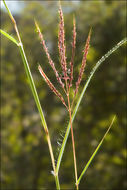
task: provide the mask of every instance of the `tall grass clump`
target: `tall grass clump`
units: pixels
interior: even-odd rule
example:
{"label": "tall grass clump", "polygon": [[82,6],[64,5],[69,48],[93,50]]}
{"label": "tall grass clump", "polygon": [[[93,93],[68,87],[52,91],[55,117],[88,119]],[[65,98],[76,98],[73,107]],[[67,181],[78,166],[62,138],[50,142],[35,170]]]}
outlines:
{"label": "tall grass clump", "polygon": [[[14,18],[6,4],[5,0],[3,0],[5,6],[7,10],[14,27],[16,33],[18,38],[18,41],[1,29],[0,32],[11,41],[16,44],[20,51],[21,56],[25,69],[25,70],[34,99],[38,109],[38,112],[40,116],[46,137],[52,163],[53,173],[56,185],[56,189],[60,189],[59,176],[58,177],[60,166],[67,141],[70,131],[71,131],[72,146],[74,166],[75,180],[76,189],[79,190],[79,184],[82,178],[89,166],[97,152],[101,146],[105,138],[109,131],[112,126],[115,119],[115,115],[113,118],[105,134],[93,153],[82,171],[80,175],[78,174],[76,158],[75,142],[73,126],[73,122],[80,105],[82,99],[91,80],[94,74],[100,65],[114,52],[121,46],[126,43],[127,39],[126,38],[122,40],[118,43],[110,50],[96,63],[89,76],[80,95],[78,95],[78,90],[80,86],[86,65],[87,56],[90,47],[91,29],[90,30],[83,49],[82,61],[76,83],[74,85],[74,80],[75,76],[74,72],[74,61],[76,45],[76,34],[77,36],[76,27],[76,22],[74,17],[73,20],[72,43],[72,51],[71,58],[69,64],[67,63],[64,26],[64,19],[62,9],[60,4],[59,9],[59,21],[58,42],[58,46],[60,62],[61,67],[62,71],[62,74],[56,69],[55,64],[51,57],[47,47],[42,33],[36,20],[35,19],[35,24],[36,28],[40,41],[40,42],[47,57],[49,64],[54,72],[54,76],[62,89],[64,93],[60,93],[55,86],[48,77],[39,64],[38,69],[41,75],[51,90],[59,99],[65,107],[68,113],[69,117],[69,123],[67,127],[59,153],[57,160],[57,163],[55,163],[54,154],[52,146],[51,139],[48,127],[45,118],[40,102],[34,82],[29,66],[20,35],[16,22]],[[70,91],[74,92],[71,99]],[[77,94],[79,99],[75,102]],[[74,101],[76,106],[74,108]]]}

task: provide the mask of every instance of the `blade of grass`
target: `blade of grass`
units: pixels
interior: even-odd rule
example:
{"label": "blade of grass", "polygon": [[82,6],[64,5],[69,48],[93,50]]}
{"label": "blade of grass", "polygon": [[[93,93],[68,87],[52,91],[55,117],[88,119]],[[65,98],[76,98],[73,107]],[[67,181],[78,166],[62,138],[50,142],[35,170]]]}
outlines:
{"label": "blade of grass", "polygon": [[26,56],[24,51],[22,43],[21,45],[20,43],[19,48],[20,52],[23,62],[27,76],[29,83],[30,86],[35,100],[37,107],[39,111],[42,123],[45,130],[47,130],[47,126],[46,122],[42,109],[39,99],[36,89],[33,79],[29,66]]}
{"label": "blade of grass", "polygon": [[57,176],[56,170],[55,161],[52,147],[49,133],[45,118],[44,116],[40,102],[36,89],[34,82],[29,66],[25,53],[22,42],[20,36],[16,23],[16,22],[9,9],[6,4],[5,0],[3,0],[3,2],[5,6],[12,21],[13,22],[16,33],[19,40],[19,44],[18,45],[20,52],[22,58],[26,73],[29,83],[30,87],[31,87],[32,93],[38,109],[42,123],[42,125],[43,125],[47,140],[48,145],[51,158],[53,170],[54,170],[54,175],[56,184],[56,188],[59,190],[60,188],[58,174]]}
{"label": "blade of grass", "polygon": [[78,179],[77,184],[79,184],[82,178],[89,166],[92,161],[97,153],[103,142],[106,137],[106,136],[111,128],[115,120],[116,116],[114,116],[110,125],[103,137],[99,144],[90,158],[83,170],[79,178]]}
{"label": "blade of grass", "polygon": [[5,30],[0,29],[0,33],[4,35],[4,36],[10,40],[18,46],[18,41],[10,35],[4,31]]}
{"label": "blade of grass", "polygon": [[[127,38],[125,38],[122,40],[117,44],[103,56],[102,57],[96,64],[92,70],[90,74],[82,91],[79,98],[77,103],[74,109],[72,116],[72,123],[74,119],[77,112],[82,99],[89,84],[95,72],[104,61],[114,52],[121,46],[127,42]],[[61,147],[60,152],[58,156],[57,164],[56,168],[56,172],[59,172],[59,170],[62,158],[66,144],[69,134],[71,126],[70,127],[70,123],[69,123],[64,137],[63,142]]]}

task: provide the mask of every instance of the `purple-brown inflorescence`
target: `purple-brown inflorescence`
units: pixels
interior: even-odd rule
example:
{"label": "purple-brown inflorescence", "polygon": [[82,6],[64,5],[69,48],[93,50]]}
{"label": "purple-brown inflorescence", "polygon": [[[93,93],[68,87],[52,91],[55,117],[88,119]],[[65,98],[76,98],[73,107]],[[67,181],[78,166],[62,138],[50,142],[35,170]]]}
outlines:
{"label": "purple-brown inflorescence", "polygon": [[36,21],[35,22],[35,23],[37,30],[38,34],[39,32],[39,37],[41,41],[41,43],[43,46],[45,52],[47,56],[49,63],[53,70],[56,76],[57,80],[62,87],[63,89],[64,87],[64,86],[63,82],[62,82],[57,70],[56,69],[54,63],[51,58],[49,54],[48,49],[46,45],[44,40],[43,35],[41,32],[39,27]]}
{"label": "purple-brown inflorescence", "polygon": [[64,41],[65,41],[64,25],[64,21],[63,14],[61,6],[60,5],[59,12],[60,21],[59,25],[58,40],[58,47],[60,56],[60,60],[63,74],[64,75],[64,79],[67,80],[68,78],[67,74],[67,70],[66,55],[66,49]]}
{"label": "purple-brown inflorescence", "polygon": [[82,51],[84,52],[81,66],[78,79],[76,83],[76,87],[74,95],[76,95],[78,91],[78,89],[82,79],[82,75],[83,75],[86,63],[86,60],[89,48],[90,37],[91,35],[91,29],[90,32],[89,32],[85,47],[86,48]]}
{"label": "purple-brown inflorescence", "polygon": [[[36,27],[39,34],[39,37],[44,50],[47,56],[49,63],[53,70],[56,76],[57,80],[63,89],[68,98],[69,96],[70,88],[72,85],[73,79],[74,61],[75,52],[76,46],[76,25],[74,16],[73,18],[73,30],[72,35],[73,33],[72,40],[72,52],[70,64],[70,73],[67,72],[66,52],[65,40],[64,23],[64,21],[62,9],[60,4],[59,11],[59,16],[60,18],[59,22],[58,41],[58,46],[60,58],[60,63],[62,68],[63,76],[59,74],[55,67],[53,60],[52,60],[48,51],[48,49],[45,43],[45,41],[38,25],[36,21],[35,22]],[[86,41],[85,47],[83,51],[83,57],[81,67],[80,69],[78,78],[76,83],[76,87],[74,92],[74,96],[72,102],[71,107],[71,109],[76,95],[78,91],[79,86],[81,82],[85,67],[86,63],[86,60],[89,48],[90,39],[91,33],[91,29],[88,35],[88,36],[88,37]],[[38,68],[41,74],[50,88],[60,99],[65,106],[66,106],[67,110],[69,109],[69,104],[67,108],[67,106],[64,99],[57,89],[54,86],[48,78],[42,69],[40,65]],[[62,80],[63,78],[64,82]]]}
{"label": "purple-brown inflorescence", "polygon": [[73,18],[73,36],[72,49],[72,54],[70,64],[70,76],[69,87],[73,86],[72,85],[73,77],[73,73],[74,59],[75,54],[76,42],[76,29],[75,18]]}
{"label": "purple-brown inflorescence", "polygon": [[45,81],[53,92],[57,95],[56,96],[60,97],[59,98],[65,106],[67,109],[68,109],[66,104],[62,96],[57,90],[48,78],[44,72],[40,65],[39,64],[38,69],[39,71],[42,76],[43,77]]}

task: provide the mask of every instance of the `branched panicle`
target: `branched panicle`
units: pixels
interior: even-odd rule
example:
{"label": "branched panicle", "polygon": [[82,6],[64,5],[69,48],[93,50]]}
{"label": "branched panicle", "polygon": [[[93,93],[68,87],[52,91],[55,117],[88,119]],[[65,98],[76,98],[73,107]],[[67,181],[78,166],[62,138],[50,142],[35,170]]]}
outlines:
{"label": "branched panicle", "polygon": [[84,73],[84,68],[85,70],[87,56],[89,48],[90,39],[91,33],[91,29],[90,31],[86,42],[85,49],[83,50],[84,54],[83,52],[83,57],[81,66],[78,79],[76,83],[75,96],[77,94],[79,86],[81,82],[83,73]]}
{"label": "branched panicle", "polygon": [[73,36],[72,49],[72,53],[70,65],[70,76],[69,87],[73,86],[72,85],[73,78],[73,74],[74,60],[75,53],[76,43],[76,29],[75,18],[73,18]]}
{"label": "branched panicle", "polygon": [[35,23],[37,30],[37,31],[39,35],[39,37],[41,41],[41,43],[47,56],[49,63],[53,70],[56,76],[57,80],[62,87],[63,89],[64,87],[64,86],[63,82],[62,82],[57,70],[56,69],[54,63],[51,58],[49,54],[48,49],[45,43],[45,41],[43,37],[43,34],[42,34],[38,25],[36,21]]}
{"label": "branched panicle", "polygon": [[42,76],[47,84],[50,88],[56,95],[57,96],[58,96],[67,109],[68,109],[63,97],[62,96],[54,86],[47,76],[46,75],[40,65],[39,64],[38,69],[39,71]]}
{"label": "branched panicle", "polygon": [[67,70],[66,55],[66,49],[65,45],[64,41],[65,43],[65,38],[64,25],[64,21],[63,14],[61,6],[60,5],[59,12],[60,21],[59,25],[58,40],[58,47],[60,56],[60,60],[63,73],[65,78],[67,77]]}
{"label": "branched panicle", "polygon": [[[54,63],[51,58],[49,54],[48,49],[45,43],[43,36],[37,23],[36,21],[35,23],[36,27],[39,34],[39,37],[43,46],[45,52],[47,56],[49,63],[53,70],[55,74],[58,81],[64,90],[64,91],[68,98],[69,96],[69,92],[71,85],[72,87],[73,76],[74,58],[75,54],[76,42],[76,27],[75,18],[73,18],[73,30],[72,35],[73,33],[72,44],[72,54],[70,64],[70,74],[67,73],[67,69],[66,54],[65,40],[64,23],[63,13],[62,10],[61,6],[60,4],[59,11],[59,16],[60,18],[58,36],[58,46],[60,58],[61,68],[62,66],[63,77],[61,77],[55,67]],[[81,67],[79,73],[78,79],[76,83],[76,87],[74,93],[74,97],[75,97],[78,91],[79,86],[81,82],[83,73],[85,68],[87,55],[88,53],[90,40],[91,30],[90,30],[83,52],[83,57]],[[46,82],[50,88],[60,99],[65,106],[66,106],[67,110],[69,109],[65,102],[65,101],[62,95],[59,93],[43,71],[41,67],[39,66],[38,68],[41,74]],[[64,84],[62,81],[62,79],[64,79],[66,84],[66,89],[65,91]],[[72,106],[73,104],[74,99],[73,97]],[[69,80],[68,82],[66,81]]]}

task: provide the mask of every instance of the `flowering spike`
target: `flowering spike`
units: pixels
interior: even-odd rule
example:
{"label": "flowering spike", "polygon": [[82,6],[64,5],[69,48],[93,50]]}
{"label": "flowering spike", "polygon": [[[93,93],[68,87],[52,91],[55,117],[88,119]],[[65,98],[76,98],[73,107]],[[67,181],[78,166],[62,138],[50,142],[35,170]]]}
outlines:
{"label": "flowering spike", "polygon": [[66,54],[66,49],[64,41],[65,41],[64,25],[64,21],[62,9],[60,4],[59,10],[59,14],[60,20],[59,26],[58,39],[58,46],[60,57],[60,61],[62,69],[64,76],[65,80],[67,77],[67,68],[66,57],[65,52]]}
{"label": "flowering spike", "polygon": [[76,87],[74,96],[77,94],[79,86],[81,82],[83,73],[85,68],[87,55],[88,54],[89,46],[90,38],[91,34],[91,30],[90,28],[90,32],[89,32],[85,47],[84,51],[83,49],[84,54],[83,55],[82,64],[80,70],[78,79],[76,83]]}
{"label": "flowering spike", "polygon": [[44,72],[40,65],[39,64],[38,69],[40,73],[44,79],[45,81],[53,92],[57,95],[55,96],[58,96],[67,109],[68,109],[66,104],[62,96],[57,90],[48,78]]}
{"label": "flowering spike", "polygon": [[71,87],[72,86],[73,74],[74,58],[75,54],[76,40],[76,28],[75,19],[73,16],[73,36],[72,49],[72,55],[70,65],[70,76],[69,87]]}
{"label": "flowering spike", "polygon": [[49,54],[48,49],[46,46],[43,36],[43,34],[42,34],[38,25],[36,21],[35,22],[35,23],[37,30],[38,34],[39,32],[39,37],[41,41],[41,43],[43,46],[45,52],[47,56],[49,63],[53,70],[56,76],[57,80],[62,87],[63,89],[64,87],[64,86],[63,82],[62,82],[57,70],[56,69],[54,63],[51,58]]}

